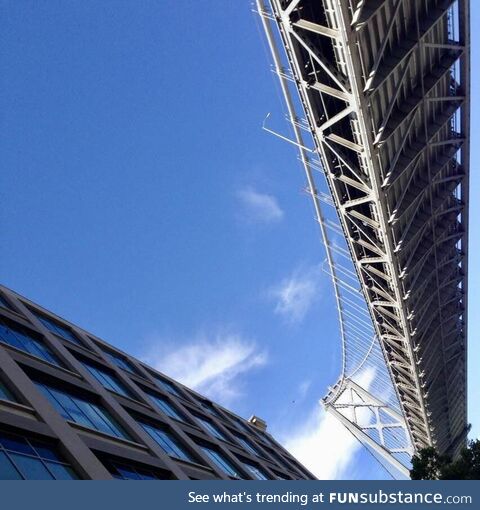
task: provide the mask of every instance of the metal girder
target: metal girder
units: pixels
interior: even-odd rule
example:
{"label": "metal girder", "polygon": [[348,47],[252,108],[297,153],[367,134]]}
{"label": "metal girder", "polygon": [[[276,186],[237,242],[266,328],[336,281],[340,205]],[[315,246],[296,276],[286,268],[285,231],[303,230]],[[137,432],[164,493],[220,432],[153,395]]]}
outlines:
{"label": "metal girder", "polygon": [[[460,58],[462,51],[456,50],[443,57],[424,79],[426,84],[425,89],[421,86],[414,90],[407,100],[396,106],[389,114],[382,131],[375,141],[375,143],[383,143],[396,133],[396,132],[411,115],[415,115],[419,106],[426,98],[428,93],[442,80],[446,73],[449,73],[453,64]],[[398,93],[402,90],[400,82],[397,86]],[[399,94],[394,94],[395,99],[394,104],[397,103],[396,99]],[[408,70],[408,63],[405,68]]]}
{"label": "metal girder", "polygon": [[375,91],[379,89],[387,79],[405,60],[411,53],[417,50],[422,41],[435,26],[445,15],[450,7],[456,0],[444,0],[438,8],[434,8],[427,17],[421,21],[419,30],[410,19],[411,26],[410,31],[404,34],[400,40],[397,40],[397,44],[391,44],[391,49],[389,53],[383,56],[382,60],[373,76],[370,76],[365,85],[365,89],[371,91]]}
{"label": "metal girder", "polygon": [[405,477],[409,478],[409,459],[413,453],[413,449],[404,417],[396,410],[350,379],[346,379],[337,383],[340,389],[335,388],[336,397],[334,401],[325,400],[324,405],[326,410],[337,418],[352,434],[377,455],[386,461]]}
{"label": "metal girder", "polygon": [[418,160],[417,165],[413,168],[408,181],[404,187],[399,198],[391,197],[394,204],[389,222],[393,224],[402,218],[403,214],[407,212],[417,200],[422,199],[430,186],[441,184],[450,180],[455,180],[459,181],[464,178],[464,174],[458,174],[459,169],[458,165],[453,165],[450,175],[442,175],[441,172],[449,165],[451,165],[452,160],[459,147],[453,147],[438,156],[429,164],[433,178],[431,181],[421,178],[414,179],[418,174],[423,165],[420,165],[420,160]]}
{"label": "metal girder", "polygon": [[[431,0],[419,3],[414,0],[360,1],[354,6],[341,0],[300,0],[287,4],[280,0],[270,0],[273,16],[290,66],[299,97],[331,195],[328,202],[336,207],[341,228],[334,231],[344,235],[381,349],[380,353],[393,383],[414,451],[426,445],[435,445],[443,453],[466,426],[465,377],[448,378],[452,363],[466,363],[465,338],[466,292],[458,293],[457,287],[466,288],[468,175],[468,116],[469,98],[468,75],[468,2],[464,0]],[[444,392],[448,405],[437,405],[434,395]],[[363,326],[354,322],[349,328],[361,336]],[[459,349],[449,353],[453,333]],[[349,380],[344,361],[343,381]],[[317,187],[309,181],[309,190]]]}
{"label": "metal girder", "polygon": [[369,20],[378,13],[381,8],[386,4],[387,0],[361,0],[353,14],[352,19],[352,26],[357,30],[365,27]]}
{"label": "metal girder", "polygon": [[462,104],[452,104],[436,118],[435,122],[430,125],[430,129],[425,140],[423,142],[416,139],[411,142],[407,148],[400,148],[399,157],[394,159],[392,164],[386,174],[386,183],[383,185],[393,185],[403,174],[407,172],[416,161],[430,148],[431,144],[435,138],[441,131],[451,120],[455,113]]}

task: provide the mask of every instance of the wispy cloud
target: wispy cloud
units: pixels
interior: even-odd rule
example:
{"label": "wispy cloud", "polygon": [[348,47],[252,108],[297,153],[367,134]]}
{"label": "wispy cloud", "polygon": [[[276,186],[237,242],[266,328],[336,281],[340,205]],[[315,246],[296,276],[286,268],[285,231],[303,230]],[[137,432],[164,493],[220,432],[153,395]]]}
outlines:
{"label": "wispy cloud", "polygon": [[312,382],[311,380],[305,380],[299,385],[298,390],[299,399],[304,399],[307,394],[311,386]]}
{"label": "wispy cloud", "polygon": [[243,218],[250,222],[261,223],[271,223],[276,222],[282,219],[285,214],[278,203],[277,199],[272,195],[259,192],[251,188],[246,188],[237,192],[237,197],[241,204],[242,208],[242,218]]}
{"label": "wispy cloud", "polygon": [[[359,442],[334,416],[328,413],[318,405],[311,413],[304,424],[286,435],[283,441],[285,447],[319,479],[344,479],[351,465],[355,455],[362,446]],[[374,370],[368,370],[363,373],[359,381],[363,387],[368,388],[374,377]]]}
{"label": "wispy cloud", "polygon": [[178,347],[170,345],[165,346],[165,342],[158,342],[159,347],[153,347],[145,360],[160,371],[207,396],[226,405],[242,394],[243,376],[252,370],[267,364],[267,351],[260,350],[254,342],[234,333],[218,333],[213,335],[202,335],[192,342],[187,343]]}
{"label": "wispy cloud", "polygon": [[284,279],[277,285],[272,287],[268,294],[275,302],[275,313],[283,316],[288,322],[297,323],[302,321],[309,311],[315,300],[319,297],[320,287],[321,271],[319,265],[314,267],[297,269],[288,277]]}

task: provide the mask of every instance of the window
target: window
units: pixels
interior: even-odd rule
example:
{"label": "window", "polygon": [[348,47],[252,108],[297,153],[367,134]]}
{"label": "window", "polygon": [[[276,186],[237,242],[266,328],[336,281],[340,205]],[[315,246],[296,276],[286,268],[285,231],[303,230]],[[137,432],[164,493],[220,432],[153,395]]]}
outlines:
{"label": "window", "polygon": [[4,385],[2,381],[0,381],[0,399],[16,402],[15,398],[8,388]]}
{"label": "window", "polygon": [[42,323],[48,330],[56,334],[69,341],[78,345],[83,346],[79,339],[68,329],[66,327],[62,326],[53,320],[37,312],[33,311],[34,314]]}
{"label": "window", "polygon": [[282,466],[288,466],[288,461],[284,458],[276,451],[273,450],[269,448],[266,448],[267,452]]}
{"label": "window", "polygon": [[106,371],[82,361],[82,363],[86,369],[107,389],[117,393],[126,397],[131,397],[130,393],[127,389],[115,376],[110,374]]}
{"label": "window", "polygon": [[251,434],[252,432],[251,428],[247,424],[247,423],[233,415],[229,415],[229,416],[236,424],[239,428],[248,434]]}
{"label": "window", "polygon": [[29,480],[69,480],[78,478],[72,468],[59,455],[56,449],[47,443],[24,437],[0,432],[0,480],[24,479]]}
{"label": "window", "polygon": [[136,372],[132,366],[127,360],[120,356],[116,354],[114,354],[110,352],[104,351],[107,356],[115,365],[124,370],[132,374],[136,374]]}
{"label": "window", "polygon": [[114,478],[121,480],[156,480],[161,479],[157,474],[149,469],[139,468],[135,467],[131,465],[127,465],[114,462],[110,462],[107,464],[107,468]]}
{"label": "window", "polygon": [[258,467],[252,464],[244,462],[244,465],[254,478],[260,480],[267,480],[271,479],[265,474],[265,472]]}
{"label": "window", "polygon": [[256,434],[259,439],[264,443],[275,448],[278,448],[278,444],[277,446],[273,440],[264,432],[261,431],[257,429],[255,429]]}
{"label": "window", "polygon": [[19,325],[10,325],[4,321],[0,321],[0,341],[5,343],[18,349],[38,357],[55,365],[60,366],[60,363],[46,345],[36,338],[25,328]]}
{"label": "window", "polygon": [[228,475],[234,477],[238,478],[242,478],[242,477],[236,468],[219,452],[209,447],[205,446],[201,446],[202,451],[210,458],[215,465]]}
{"label": "window", "polygon": [[169,432],[149,425],[144,423],[139,423],[142,427],[159,445],[169,456],[182,460],[190,462],[195,462],[191,455],[187,452],[177,439]]}
{"label": "window", "polygon": [[149,392],[145,392],[149,397],[165,414],[174,419],[185,422],[185,418],[174,408],[172,404],[164,398],[160,396],[155,395]]}
{"label": "window", "polygon": [[210,404],[204,401],[200,400],[198,400],[198,404],[205,410],[212,415],[217,417],[222,418],[222,417],[214,407]]}
{"label": "window", "polygon": [[173,395],[183,397],[183,396],[179,391],[174,385],[174,384],[168,381],[154,375],[155,376],[153,376],[160,386],[162,388],[169,393]]}
{"label": "window", "polygon": [[12,308],[10,304],[8,302],[4,297],[0,295],[0,306],[10,310],[12,310]]}
{"label": "window", "polygon": [[65,419],[95,430],[124,439],[131,439],[128,435],[103,407],[76,396],[71,395],[63,391],[58,390],[42,383],[36,382],[37,385],[42,392],[61,416]]}
{"label": "window", "polygon": [[239,444],[243,446],[245,450],[251,453],[256,456],[260,456],[260,452],[246,439],[242,437],[235,434],[235,437]]}
{"label": "window", "polygon": [[199,416],[196,416],[197,419],[208,432],[213,436],[221,440],[228,441],[228,440],[218,427],[216,426],[208,420],[203,418]]}

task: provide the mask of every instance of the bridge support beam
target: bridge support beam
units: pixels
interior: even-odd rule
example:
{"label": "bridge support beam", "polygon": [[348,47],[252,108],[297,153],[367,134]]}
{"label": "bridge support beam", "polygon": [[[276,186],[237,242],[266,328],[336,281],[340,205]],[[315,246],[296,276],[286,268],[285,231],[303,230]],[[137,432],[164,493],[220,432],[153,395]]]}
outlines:
{"label": "bridge support beam", "polygon": [[362,444],[370,449],[378,458],[383,460],[393,467],[398,478],[409,477],[409,459],[413,455],[413,451],[406,422],[402,415],[389,404],[383,402],[351,379],[346,379],[341,382],[341,388],[337,393],[334,401],[323,400],[323,404],[326,410],[342,423]]}

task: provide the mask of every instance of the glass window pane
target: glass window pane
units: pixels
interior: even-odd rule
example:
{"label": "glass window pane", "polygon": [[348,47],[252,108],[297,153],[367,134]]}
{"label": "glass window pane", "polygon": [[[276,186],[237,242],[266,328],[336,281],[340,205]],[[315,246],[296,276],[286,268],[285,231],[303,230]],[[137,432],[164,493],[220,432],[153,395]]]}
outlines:
{"label": "glass window pane", "polygon": [[235,436],[237,440],[246,450],[255,455],[260,455],[258,451],[247,440],[239,436]]}
{"label": "glass window pane", "polygon": [[181,421],[185,421],[184,419],[168,401],[158,396],[147,393],[156,405],[166,414],[172,418]]}
{"label": "glass window pane", "polygon": [[263,470],[256,466],[248,463],[244,463],[245,466],[253,476],[255,478],[261,480],[268,480],[269,478],[264,472]]}
{"label": "glass window pane", "polygon": [[124,396],[129,396],[127,391],[119,381],[117,381],[115,377],[111,375],[106,373],[102,373],[105,382],[104,384],[106,388],[111,390]]}
{"label": "glass window pane", "polygon": [[22,478],[20,474],[10,461],[7,456],[4,452],[0,452],[0,480],[13,480]]}
{"label": "glass window pane", "polygon": [[46,317],[40,314],[33,312],[36,316],[48,330],[54,333],[59,335],[65,339],[70,341],[78,345],[83,345],[77,337],[69,330],[65,327]]}
{"label": "glass window pane", "polygon": [[99,368],[91,366],[87,363],[83,362],[83,364],[92,375],[106,388],[127,397],[131,396],[130,395],[127,389],[116,378],[116,377]]}
{"label": "glass window pane", "polygon": [[112,434],[112,429],[100,415],[96,411],[94,405],[88,402],[79,399],[75,399],[77,404],[85,415],[87,416],[89,422],[89,426],[108,434]]}
{"label": "glass window pane", "polygon": [[140,480],[141,478],[138,473],[137,474],[134,470],[123,466],[118,466],[117,464],[116,468],[118,472],[119,472],[123,479],[136,480]]}
{"label": "glass window pane", "polygon": [[53,475],[56,480],[67,480],[78,479],[76,474],[70,466],[65,465],[52,462],[46,462],[48,468]]}
{"label": "glass window pane", "polygon": [[49,362],[56,365],[60,366],[60,363],[53,353],[47,348],[47,346],[36,340],[32,340],[35,345],[35,350],[41,354],[35,354],[37,355]]}
{"label": "glass window pane", "polygon": [[109,374],[105,374],[109,382],[112,391],[116,392],[117,393],[126,397],[132,397],[131,393],[127,389],[124,385],[113,376]]}
{"label": "glass window pane", "polygon": [[78,345],[83,345],[80,341],[73,333],[68,330],[61,327],[57,327],[61,336],[66,339]]}
{"label": "glass window pane", "polygon": [[103,383],[106,388],[115,391],[119,392],[118,389],[119,386],[112,376],[109,374],[102,372],[98,371],[100,372],[100,376],[102,377],[104,382]]}
{"label": "glass window pane", "polygon": [[30,440],[30,443],[41,458],[51,460],[58,461],[62,461],[54,448],[44,443],[39,442],[34,440]]}
{"label": "glass window pane", "polygon": [[133,374],[136,374],[136,372],[127,360],[125,360],[119,356],[111,353],[109,352],[104,351],[106,355],[110,358],[111,361],[119,367]]}
{"label": "glass window pane", "polygon": [[231,418],[237,425],[239,427],[244,431],[250,434],[252,431],[249,427],[245,421],[245,423],[236,417],[231,415],[230,416]]}
{"label": "glass window pane", "polygon": [[95,428],[108,434],[116,436],[121,438],[130,439],[130,437],[110,415],[106,410],[95,404],[83,401],[77,398],[76,401],[79,406],[84,410],[95,425]]}
{"label": "glass window pane", "polygon": [[142,472],[139,473],[141,479],[144,480],[158,480],[158,477],[154,476],[153,474],[149,474]]}
{"label": "glass window pane", "polygon": [[197,418],[201,423],[206,430],[213,436],[217,438],[222,440],[227,441],[227,439],[223,433],[212,423],[205,419],[198,417]]}
{"label": "glass window pane", "polygon": [[58,413],[65,419],[68,420],[72,419],[68,413],[63,407],[56,399],[55,397],[46,386],[40,383],[36,383],[37,387],[53,406]]}
{"label": "glass window pane", "polygon": [[108,468],[114,478],[125,480],[158,480],[159,478],[153,471],[135,467],[124,464],[118,464],[115,462],[108,462]]}
{"label": "glass window pane", "polygon": [[46,345],[32,336],[26,329],[19,326],[14,327],[0,321],[0,340],[14,347],[39,357],[56,365],[61,365],[55,357],[50,351]]}
{"label": "glass window pane", "polygon": [[206,410],[209,413],[217,417],[222,418],[222,417],[213,406],[206,402],[201,400],[198,401],[198,402],[202,408]]}
{"label": "glass window pane", "polygon": [[48,361],[50,361],[48,357],[45,356],[45,352],[42,348],[42,345],[37,342],[32,338],[22,334],[17,333],[17,337],[21,340],[24,350],[35,356],[45,359]]}
{"label": "glass window pane", "polygon": [[10,305],[3,296],[0,296],[0,306],[11,310],[13,308]]}
{"label": "glass window pane", "polygon": [[[71,467],[65,464],[56,451],[55,447],[44,442],[12,434],[0,432],[0,479],[17,479],[22,478],[34,480],[61,479],[71,479],[78,478]],[[46,466],[51,467],[50,472]]]}
{"label": "glass window pane", "polygon": [[49,329],[50,329],[50,325],[48,321],[43,317],[39,316],[40,315],[35,314],[36,316],[40,321],[43,325]]}
{"label": "glass window pane", "polygon": [[24,350],[24,347],[14,334],[12,330],[4,324],[0,322],[0,337],[1,341],[18,348]]}
{"label": "glass window pane", "polygon": [[11,454],[11,457],[15,464],[23,475],[25,479],[30,480],[50,480],[54,478],[49,472],[45,466],[40,459],[25,456],[17,454]]}
{"label": "glass window pane", "polygon": [[95,408],[95,410],[108,425],[114,435],[118,437],[128,439],[132,439],[127,433],[116,421],[108,412],[108,411],[94,404],[90,404]]}
{"label": "glass window pane", "polygon": [[178,454],[174,443],[170,439],[167,435],[159,431],[155,431],[154,436],[156,440],[165,451],[170,455],[176,457],[182,457]]}
{"label": "glass window pane", "polygon": [[92,426],[91,420],[89,418],[77,404],[77,402],[71,396],[57,390],[50,388],[50,392],[54,397],[57,402],[59,402],[62,407],[67,414],[68,419],[85,426],[90,427]]}
{"label": "glass window pane", "polygon": [[60,414],[66,419],[111,435],[127,439],[131,439],[128,435],[113,418],[109,415],[107,411],[96,404],[86,401],[79,397],[70,395],[40,383],[36,383],[38,387],[42,390],[44,394],[52,403]]}
{"label": "glass window pane", "polygon": [[154,375],[155,379],[164,390],[173,395],[182,397],[182,395],[173,384],[168,381],[165,380],[155,376]]}
{"label": "glass window pane", "polygon": [[16,400],[13,395],[8,388],[4,385],[2,381],[0,381],[0,399],[6,400],[13,401],[15,402]]}
{"label": "glass window pane", "polygon": [[223,471],[227,474],[233,477],[241,478],[241,476],[235,467],[219,452],[203,445],[202,449],[211,460]]}
{"label": "glass window pane", "polygon": [[183,447],[177,439],[170,433],[160,429],[155,428],[145,424],[140,424],[152,438],[157,442],[166,453],[171,456],[185,461],[194,462],[193,458],[191,456]]}
{"label": "glass window pane", "polygon": [[28,443],[25,438],[18,436],[14,436],[5,434],[1,434],[0,441],[3,447],[7,450],[14,452],[25,453],[25,454],[34,455],[35,453],[31,446]]}

